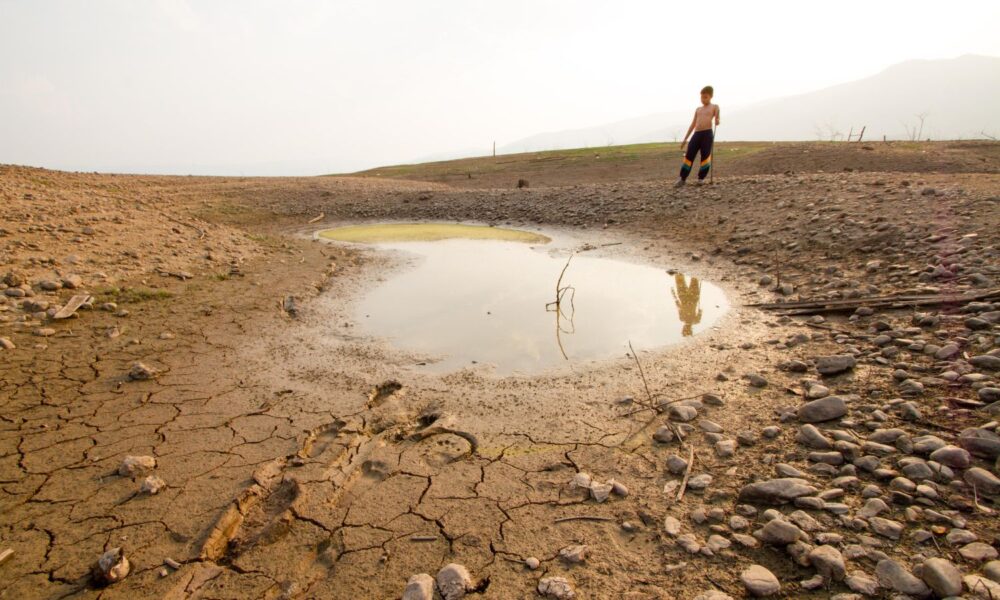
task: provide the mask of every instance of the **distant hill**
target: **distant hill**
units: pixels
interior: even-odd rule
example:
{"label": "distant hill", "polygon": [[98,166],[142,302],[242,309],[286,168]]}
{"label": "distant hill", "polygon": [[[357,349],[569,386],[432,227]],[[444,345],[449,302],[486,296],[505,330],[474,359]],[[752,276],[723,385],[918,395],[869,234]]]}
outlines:
{"label": "distant hill", "polygon": [[[795,141],[844,139],[853,128],[855,136],[864,125],[866,139],[910,139],[919,131],[921,139],[966,139],[1000,135],[1000,111],[996,111],[996,100],[1000,95],[1000,57],[966,55],[955,59],[906,61],[888,68],[874,76],[799,95],[784,97],[724,112],[719,140]],[[644,116],[595,127],[538,134],[497,148],[504,153],[510,153],[673,140],[683,135],[691,119],[693,108]],[[918,114],[924,117],[922,131]]]}

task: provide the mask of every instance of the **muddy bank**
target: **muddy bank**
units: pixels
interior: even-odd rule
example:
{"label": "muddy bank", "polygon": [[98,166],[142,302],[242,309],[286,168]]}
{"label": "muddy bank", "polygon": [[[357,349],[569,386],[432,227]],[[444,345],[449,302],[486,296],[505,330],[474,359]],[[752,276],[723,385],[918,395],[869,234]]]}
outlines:
{"label": "muddy bank", "polygon": [[[712,589],[739,598],[761,578],[739,576],[753,563],[767,568],[788,597],[887,593],[933,557],[948,559],[964,575],[984,574],[997,538],[993,410],[997,337],[994,304],[791,318],[747,308],[733,310],[727,329],[697,337],[681,350],[638,351],[647,385],[629,356],[583,371],[503,379],[473,370],[441,376],[416,372],[330,317],[388,265],[376,256],[300,239],[298,232],[344,221],[431,219],[569,227],[591,244],[624,241],[635,259],[699,274],[726,287],[734,303],[805,297],[845,298],[910,291],[980,292],[996,288],[1000,181],[990,175],[816,175],[728,178],[711,188],[674,191],[652,183],[587,185],[541,190],[454,190],[435,185],[348,180],[115,178],[8,169],[3,174],[3,270],[19,272],[24,282],[5,283],[1,334],[16,348],[0,351],[0,548],[15,551],[0,567],[7,597],[400,597],[409,577],[457,563],[468,568],[470,593],[497,598],[530,598],[562,576],[579,597],[689,598]],[[127,577],[104,588],[95,587],[89,570],[102,551],[122,547],[132,566]],[[96,300],[75,319],[54,322],[44,314],[82,289]],[[156,467],[120,475],[125,456],[151,456]],[[45,290],[41,284],[76,274],[82,279],[73,289]],[[154,496],[140,490],[149,474],[166,483]],[[102,205],[111,186],[126,200]],[[138,361],[151,377],[129,378]],[[790,478],[801,482],[749,486]]]}

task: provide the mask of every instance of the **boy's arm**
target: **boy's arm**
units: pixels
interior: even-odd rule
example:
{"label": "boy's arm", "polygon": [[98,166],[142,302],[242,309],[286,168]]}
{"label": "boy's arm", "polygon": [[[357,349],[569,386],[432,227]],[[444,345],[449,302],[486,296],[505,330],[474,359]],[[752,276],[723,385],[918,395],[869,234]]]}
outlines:
{"label": "boy's arm", "polygon": [[697,110],[688,129],[681,144],[681,148],[683,149],[695,128],[696,124],[697,116]]}
{"label": "boy's arm", "polygon": [[717,104],[715,107],[715,123],[717,127],[720,123],[720,108]]}

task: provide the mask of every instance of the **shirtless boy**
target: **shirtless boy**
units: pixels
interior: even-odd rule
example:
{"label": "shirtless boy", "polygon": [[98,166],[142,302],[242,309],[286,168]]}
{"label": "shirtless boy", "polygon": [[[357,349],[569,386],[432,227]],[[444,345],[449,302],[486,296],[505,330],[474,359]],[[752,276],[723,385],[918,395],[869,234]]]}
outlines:
{"label": "shirtless boy", "polygon": [[701,160],[698,175],[699,182],[705,179],[711,167],[712,148],[714,140],[712,124],[713,119],[716,126],[720,123],[720,114],[718,105],[712,104],[711,101],[715,90],[710,86],[706,86],[701,91],[701,99],[702,105],[696,109],[694,117],[681,145],[682,150],[690,138],[684,160],[680,170],[680,175],[674,186],[683,186],[692,168],[694,157],[700,150]]}

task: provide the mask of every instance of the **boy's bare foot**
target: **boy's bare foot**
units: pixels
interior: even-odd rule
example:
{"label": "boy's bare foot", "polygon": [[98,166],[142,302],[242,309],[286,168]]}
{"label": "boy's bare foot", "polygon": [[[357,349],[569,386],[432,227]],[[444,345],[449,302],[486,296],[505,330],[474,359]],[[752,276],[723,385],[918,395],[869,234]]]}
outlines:
{"label": "boy's bare foot", "polygon": [[674,187],[681,187],[685,185],[685,180],[682,178],[678,178],[674,185]]}

